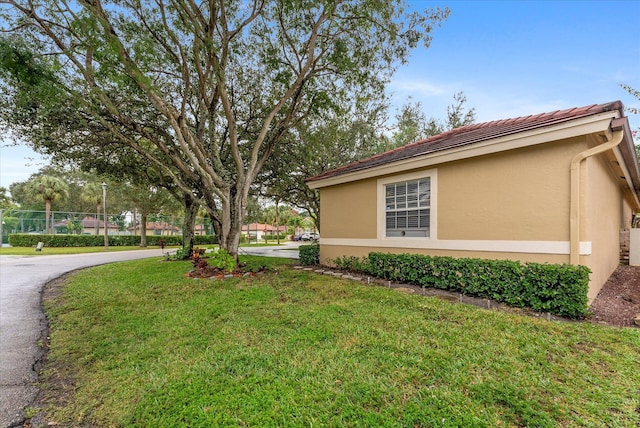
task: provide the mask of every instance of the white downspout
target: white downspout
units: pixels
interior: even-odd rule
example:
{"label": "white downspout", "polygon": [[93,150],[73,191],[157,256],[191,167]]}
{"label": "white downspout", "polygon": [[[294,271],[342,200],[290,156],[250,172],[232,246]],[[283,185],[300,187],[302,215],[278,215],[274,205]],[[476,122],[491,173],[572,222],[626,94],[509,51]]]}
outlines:
{"label": "white downspout", "polygon": [[610,141],[579,153],[572,159],[571,164],[570,193],[570,265],[578,265],[580,262],[580,237],[581,221],[580,196],[582,184],[581,181],[581,169],[582,161],[590,157],[612,149],[622,142],[624,134],[622,130],[614,131]]}

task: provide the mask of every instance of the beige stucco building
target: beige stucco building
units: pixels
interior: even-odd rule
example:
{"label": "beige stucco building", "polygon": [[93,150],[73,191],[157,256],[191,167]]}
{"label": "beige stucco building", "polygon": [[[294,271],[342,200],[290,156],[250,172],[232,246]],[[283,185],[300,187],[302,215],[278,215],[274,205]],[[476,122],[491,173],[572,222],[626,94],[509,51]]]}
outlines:
{"label": "beige stucco building", "polygon": [[321,262],[330,264],[332,258],[345,255],[363,256],[372,251],[420,253],[424,254],[586,265],[592,270],[589,297],[593,299],[619,263],[620,229],[629,229],[634,213],[640,212],[640,173],[630,130],[620,101],[538,115],[465,126],[310,178],[306,184],[320,191],[321,209],[320,219],[321,229],[320,252]]}

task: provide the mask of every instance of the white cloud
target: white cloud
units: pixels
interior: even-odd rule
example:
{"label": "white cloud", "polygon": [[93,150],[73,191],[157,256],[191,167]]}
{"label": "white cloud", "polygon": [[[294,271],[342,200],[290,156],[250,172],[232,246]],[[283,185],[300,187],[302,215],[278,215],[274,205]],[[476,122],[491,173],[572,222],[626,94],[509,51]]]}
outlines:
{"label": "white cloud", "polygon": [[400,95],[411,95],[414,99],[419,99],[427,97],[432,97],[436,96],[449,95],[450,89],[449,90],[450,84],[444,85],[434,84],[423,80],[403,79],[394,79],[389,85],[389,88],[392,93]]}

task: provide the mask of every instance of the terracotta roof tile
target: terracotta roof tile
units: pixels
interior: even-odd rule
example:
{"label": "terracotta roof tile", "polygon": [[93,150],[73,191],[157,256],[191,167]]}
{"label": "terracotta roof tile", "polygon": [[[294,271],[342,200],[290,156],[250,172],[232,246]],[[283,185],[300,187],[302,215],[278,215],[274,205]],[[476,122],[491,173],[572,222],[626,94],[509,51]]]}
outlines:
{"label": "terracotta roof tile", "polygon": [[601,113],[618,110],[622,113],[624,107],[620,101],[616,101],[608,103],[592,105],[545,113],[468,125],[445,132],[432,137],[409,144],[323,173],[307,179],[307,182],[320,180],[387,164],[405,159],[472,144],[491,139],[558,124],[568,121]]}

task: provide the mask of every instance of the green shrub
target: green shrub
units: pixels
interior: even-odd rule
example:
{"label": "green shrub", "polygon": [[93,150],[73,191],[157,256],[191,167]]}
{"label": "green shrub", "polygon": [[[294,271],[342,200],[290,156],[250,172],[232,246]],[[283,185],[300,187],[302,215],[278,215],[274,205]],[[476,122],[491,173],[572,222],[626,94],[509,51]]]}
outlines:
{"label": "green shrub", "polygon": [[[366,272],[378,278],[455,291],[505,302],[516,307],[528,307],[538,311],[549,312],[558,315],[576,318],[586,315],[588,302],[587,296],[590,270],[584,266],[529,263],[523,264],[517,261],[443,257],[436,257],[413,254],[386,254],[373,252],[368,255],[368,263],[363,265]],[[341,263],[347,265],[356,265],[360,263],[345,257],[341,259]]]}
{"label": "green shrub", "polygon": [[187,253],[182,249],[184,248],[179,248],[174,252],[166,252],[165,255],[165,260],[170,261],[177,261],[186,260],[188,257]]}
{"label": "green shrub", "polygon": [[[193,245],[214,245],[218,244],[218,241],[217,236],[213,235],[197,235],[193,237]],[[180,245],[182,245],[182,239],[180,236]]]}
{"label": "green shrub", "polygon": [[320,248],[319,244],[312,244],[310,245],[301,245],[299,248],[299,260],[302,265],[314,265],[319,263]]}
{"label": "green shrub", "polygon": [[222,248],[217,249],[219,250],[209,253],[209,264],[212,266],[225,271],[229,273],[233,272],[236,267],[236,262],[233,256],[228,253],[227,251]]}
{"label": "green shrub", "polygon": [[343,256],[329,261],[333,264],[339,269],[352,272],[365,273],[369,273],[369,261],[368,257],[364,257],[360,258],[355,256]]}
{"label": "green shrub", "polygon": [[[79,235],[57,234],[53,235],[47,234],[11,234],[9,237],[9,244],[16,247],[35,247],[38,242],[42,242],[48,247],[75,247],[98,246],[104,245],[104,235]],[[108,241],[110,246],[135,246],[140,245],[141,236],[127,235],[108,235]],[[152,246],[158,246],[161,239],[165,241],[165,245],[172,246],[177,246],[182,245],[182,236],[169,236],[149,235],[147,238],[147,245]],[[200,236],[198,240],[205,244],[212,243],[209,241],[215,240],[215,236]]]}
{"label": "green shrub", "polygon": [[285,240],[286,236],[286,234],[280,234],[279,236],[276,234],[270,234],[268,235],[266,234],[262,236],[262,239],[267,240],[272,240],[274,241],[278,239],[283,240]]}

